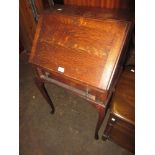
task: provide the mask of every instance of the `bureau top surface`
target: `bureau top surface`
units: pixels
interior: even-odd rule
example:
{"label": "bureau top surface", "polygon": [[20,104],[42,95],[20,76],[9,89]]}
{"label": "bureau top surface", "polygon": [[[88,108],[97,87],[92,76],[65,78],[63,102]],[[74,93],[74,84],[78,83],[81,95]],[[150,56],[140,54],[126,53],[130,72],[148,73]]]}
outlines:
{"label": "bureau top surface", "polygon": [[45,13],[41,15],[38,24],[34,40],[30,57],[30,61],[31,63],[42,67],[50,71],[59,73],[60,77],[67,76],[65,77],[70,78],[91,86],[104,90],[108,90],[111,82],[119,59],[129,31],[130,27],[130,22],[128,21],[109,18],[110,16],[110,12],[108,12],[107,15],[105,10],[103,13],[99,12],[102,18],[96,18],[97,13],[87,8],[87,12],[83,12],[81,15],[81,11],[69,8],[65,10],[58,9],[54,10],[49,13]]}

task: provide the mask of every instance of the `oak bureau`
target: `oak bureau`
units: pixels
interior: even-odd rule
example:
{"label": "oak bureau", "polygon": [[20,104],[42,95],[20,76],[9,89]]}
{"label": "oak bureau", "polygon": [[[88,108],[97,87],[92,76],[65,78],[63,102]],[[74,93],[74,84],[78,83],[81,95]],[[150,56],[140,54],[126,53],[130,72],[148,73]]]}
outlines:
{"label": "oak bureau", "polygon": [[113,10],[115,11],[96,8],[66,6],[58,6],[60,7],[55,7],[50,11],[45,12],[40,16],[35,35],[29,61],[32,65],[35,73],[36,74],[35,81],[42,94],[50,105],[52,109],[52,113],[54,113],[54,106],[45,88],[44,83],[46,82],[53,83],[69,90],[88,101],[97,111],[99,115],[95,131],[95,138],[98,139],[98,132],[104,119],[108,103],[120,72],[123,60],[130,37],[130,33],[132,28],[132,23],[128,18],[127,20],[121,11]]}

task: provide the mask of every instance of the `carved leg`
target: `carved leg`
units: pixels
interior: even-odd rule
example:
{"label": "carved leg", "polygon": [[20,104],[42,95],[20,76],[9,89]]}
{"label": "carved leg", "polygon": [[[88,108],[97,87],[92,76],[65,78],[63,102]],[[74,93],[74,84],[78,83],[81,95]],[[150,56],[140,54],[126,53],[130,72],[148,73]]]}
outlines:
{"label": "carved leg", "polygon": [[36,77],[37,78],[34,78],[36,84],[43,96],[49,104],[50,105],[52,109],[51,114],[53,114],[55,110],[53,103],[50,98],[45,87],[44,82],[40,79]]}

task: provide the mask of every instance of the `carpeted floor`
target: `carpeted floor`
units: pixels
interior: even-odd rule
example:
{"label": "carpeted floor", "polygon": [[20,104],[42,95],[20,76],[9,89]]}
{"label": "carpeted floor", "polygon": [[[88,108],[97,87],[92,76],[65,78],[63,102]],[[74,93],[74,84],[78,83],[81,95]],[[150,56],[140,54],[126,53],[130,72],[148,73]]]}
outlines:
{"label": "carpeted floor", "polygon": [[94,108],[90,106],[87,102],[80,98],[72,94],[68,91],[52,84],[46,85],[48,91],[54,103],[56,111],[54,115],[51,115],[50,112],[51,111],[50,107],[46,102],[35,85],[33,81],[33,76],[31,68],[28,63],[28,59],[26,54],[22,53],[20,56],[20,155],[133,155],[129,152],[116,144],[109,141],[104,142],[101,138],[106,121],[104,122],[101,129],[99,133],[100,137],[99,141],[94,139],[94,135],[95,127],[97,119],[97,113]]}

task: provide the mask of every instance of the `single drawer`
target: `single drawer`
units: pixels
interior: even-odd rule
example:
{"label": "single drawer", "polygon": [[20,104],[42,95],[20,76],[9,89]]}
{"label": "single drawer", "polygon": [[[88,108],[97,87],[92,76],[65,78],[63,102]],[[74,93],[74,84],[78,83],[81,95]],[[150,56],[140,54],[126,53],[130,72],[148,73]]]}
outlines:
{"label": "single drawer", "polygon": [[69,78],[64,76],[60,73],[54,72],[52,72],[46,69],[40,67],[36,67],[36,70],[40,78],[45,81],[48,82],[52,83],[69,90],[73,92],[82,97],[86,98],[88,100],[99,103],[100,104],[104,104],[107,97],[107,92],[100,90],[86,84],[82,83],[79,81],[72,79]]}
{"label": "single drawer", "polygon": [[134,152],[135,148],[135,126],[129,123],[124,121],[112,114],[111,114],[108,121],[106,129],[105,129],[103,137],[105,137],[110,140],[118,144],[123,147],[132,152]]}

